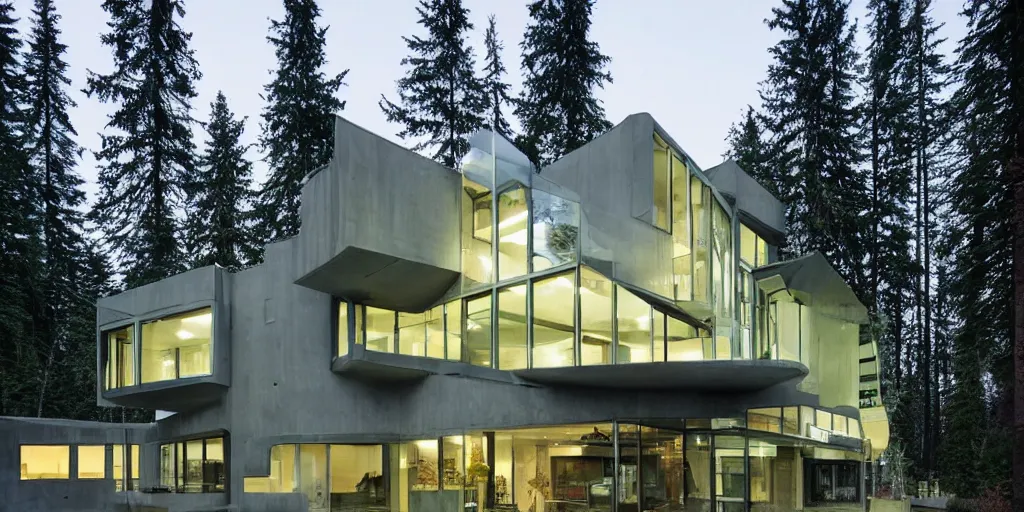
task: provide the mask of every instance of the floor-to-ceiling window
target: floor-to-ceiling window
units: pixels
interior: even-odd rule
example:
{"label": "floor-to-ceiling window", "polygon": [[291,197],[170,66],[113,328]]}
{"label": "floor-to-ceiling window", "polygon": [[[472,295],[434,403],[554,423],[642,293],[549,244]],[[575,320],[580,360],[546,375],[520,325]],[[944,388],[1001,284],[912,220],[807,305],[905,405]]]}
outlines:
{"label": "floor-to-ceiling window", "polygon": [[189,439],[180,442],[160,444],[160,484],[173,492],[186,493],[199,493],[224,492],[227,480],[225,437],[210,437],[212,438]]}
{"label": "floor-to-ceiling window", "polygon": [[140,343],[141,349],[141,381],[145,383],[208,375],[212,372],[213,317],[212,308],[207,307],[184,313],[178,314],[142,323]]}

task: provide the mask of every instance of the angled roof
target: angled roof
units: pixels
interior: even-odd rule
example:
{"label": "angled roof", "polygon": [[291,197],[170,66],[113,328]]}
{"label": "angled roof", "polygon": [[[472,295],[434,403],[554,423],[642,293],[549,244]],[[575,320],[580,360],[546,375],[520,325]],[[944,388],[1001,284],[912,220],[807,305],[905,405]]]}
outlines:
{"label": "angled roof", "polygon": [[785,235],[785,205],[742,169],[732,158],[704,172],[712,183],[722,194],[735,198],[737,209],[744,214],[751,227],[772,238],[778,238]]}
{"label": "angled roof", "polygon": [[785,289],[789,291],[804,305],[815,307],[831,316],[863,325],[868,321],[867,310],[846,282],[819,252],[816,251],[795,259],[774,263],[754,269],[752,275],[762,289],[769,293]]}

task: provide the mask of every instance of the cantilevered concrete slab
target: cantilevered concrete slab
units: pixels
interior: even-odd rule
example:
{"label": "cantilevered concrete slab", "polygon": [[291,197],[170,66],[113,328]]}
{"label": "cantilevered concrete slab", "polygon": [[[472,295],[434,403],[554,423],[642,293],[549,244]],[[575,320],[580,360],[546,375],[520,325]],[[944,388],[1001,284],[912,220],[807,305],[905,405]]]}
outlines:
{"label": "cantilevered concrete slab", "polygon": [[459,194],[461,189],[461,174],[378,136],[338,116],[335,123],[335,148],[331,163],[308,177],[303,189],[301,208],[302,224],[293,255],[295,283],[322,292],[379,307],[403,311],[421,311],[437,300],[448,290],[460,270]]}
{"label": "cantilevered concrete slab", "polygon": [[585,366],[562,368],[540,368],[517,370],[512,373],[527,381],[553,386],[562,386],[623,389],[628,390],[667,390],[756,391],[807,375],[808,369],[801,363],[789,361],[769,360],[729,360],[725,361],[687,361]]}
{"label": "cantilevered concrete slab", "polygon": [[768,239],[771,244],[778,244],[785,231],[785,206],[766,189],[742,169],[732,158],[708,170],[704,173],[723,196],[735,200],[737,208],[746,223]]}
{"label": "cantilevered concrete slab", "polygon": [[184,412],[217,402],[226,394],[228,386],[218,382],[211,376],[178,379],[149,383],[106,391],[103,394],[103,398],[112,403],[126,407],[143,408],[153,408],[155,404],[159,404],[160,409],[175,412]]}
{"label": "cantilevered concrete slab", "polygon": [[864,324],[868,322],[867,308],[863,305],[849,286],[821,254],[816,251],[795,259],[775,263],[757,268],[753,272],[753,277],[765,292],[771,293],[784,289],[789,290],[802,304],[818,308],[827,315],[858,324]]}

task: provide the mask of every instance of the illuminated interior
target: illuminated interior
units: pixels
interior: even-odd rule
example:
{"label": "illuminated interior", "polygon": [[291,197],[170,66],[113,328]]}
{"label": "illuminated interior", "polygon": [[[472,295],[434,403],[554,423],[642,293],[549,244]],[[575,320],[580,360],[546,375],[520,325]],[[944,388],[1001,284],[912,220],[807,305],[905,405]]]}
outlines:
{"label": "illuminated interior", "polygon": [[68,479],[70,475],[70,447],[66,445],[20,445],[20,480]]}
{"label": "illuminated interior", "polygon": [[160,482],[169,492],[184,493],[201,493],[224,492],[227,479],[225,456],[225,446],[223,437],[192,439],[181,442],[160,444]]}
{"label": "illuminated interior", "polygon": [[143,323],[141,327],[141,378],[143,383],[147,383],[199,376],[210,375],[212,370],[212,307],[204,308]]}
{"label": "illuminated interior", "polygon": [[126,386],[131,386],[135,384],[135,359],[134,326],[131,325],[106,333],[106,346],[104,374],[104,389],[108,390],[120,388]]}
{"label": "illuminated interior", "polygon": [[105,445],[80,445],[76,447],[77,451],[77,479],[101,479],[106,478],[105,465]]}

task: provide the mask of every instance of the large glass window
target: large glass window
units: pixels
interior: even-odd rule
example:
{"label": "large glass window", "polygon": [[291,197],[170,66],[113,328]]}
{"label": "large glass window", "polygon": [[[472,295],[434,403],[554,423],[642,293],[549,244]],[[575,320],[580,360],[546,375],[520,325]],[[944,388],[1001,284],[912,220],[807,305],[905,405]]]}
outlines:
{"label": "large glass window", "polygon": [[653,222],[655,226],[666,231],[670,230],[671,220],[670,202],[671,198],[671,174],[669,152],[668,145],[655,133],[654,138],[654,148],[653,189],[654,193],[653,202]]}
{"label": "large glass window", "polygon": [[330,506],[332,512],[346,512],[354,510],[381,510],[387,510],[387,490],[385,482],[383,460],[383,450],[381,445],[331,445],[329,450],[330,472]]}
{"label": "large glass window", "polygon": [[20,480],[68,479],[70,475],[70,447],[66,445],[20,445]]}
{"label": "large glass window", "polygon": [[463,360],[462,333],[462,300],[459,299],[449,302],[445,305],[446,327],[446,356],[448,360],[459,361]]}
{"label": "large glass window", "polygon": [[746,510],[745,497],[746,474],[745,469],[745,442],[744,437],[716,435],[714,440],[715,446],[716,492],[716,500],[720,505],[719,511],[727,512],[741,512]]}
{"label": "large glass window", "polygon": [[690,199],[689,200],[690,184],[689,171],[685,163],[673,152],[672,159],[672,196],[673,226],[672,230],[673,240],[673,269],[676,300],[681,301],[693,300],[693,270],[691,249],[692,245],[692,227]]}
{"label": "large glass window", "polygon": [[440,306],[422,313],[398,313],[399,341],[399,354],[418,356],[443,357],[444,344],[443,339],[443,316]]}
{"label": "large glass window", "polygon": [[300,444],[299,449],[298,480],[298,491],[307,497],[308,510],[315,511],[327,510],[329,504],[327,484],[327,446],[323,444]]}
{"label": "large glass window", "polygon": [[617,358],[617,363],[635,363],[652,362],[652,345],[653,313],[651,305],[633,294],[621,286],[616,285],[617,303],[616,307],[618,339]]}
{"label": "large glass window", "polygon": [[685,438],[684,479],[684,503],[686,511],[703,511],[710,510],[712,481],[711,466],[711,434],[687,434]]}
{"label": "large glass window", "polygon": [[134,326],[130,325],[119,329],[106,333],[107,350],[106,355],[104,383],[104,389],[114,389],[135,384],[135,360],[134,337]]}
{"label": "large glass window", "polygon": [[534,273],[559,265],[575,261],[579,245],[579,236],[580,215],[578,203],[552,195],[535,188],[532,192],[533,208],[533,251],[532,260]]}
{"label": "large glass window", "polygon": [[126,470],[128,466],[128,462],[123,445],[117,444],[112,446],[113,450],[112,465],[113,478],[115,482],[115,491],[119,492],[125,490],[126,486],[125,482]]}
{"label": "large glass window", "polygon": [[463,178],[462,210],[462,271],[467,283],[471,287],[477,284],[492,282],[493,265],[491,251],[492,197],[489,189],[468,179]]}
{"label": "large glass window", "polygon": [[573,366],[575,361],[575,341],[574,284],[575,275],[573,271],[533,282],[533,368]]}
{"label": "large glass window", "polygon": [[487,367],[491,367],[491,295],[488,293],[478,297],[466,300],[466,331],[465,335],[467,356],[470,364]]}
{"label": "large glass window", "polygon": [[160,449],[160,482],[172,492],[185,493],[199,493],[224,492],[226,483],[224,437],[202,439],[193,439],[182,442],[161,444]]}
{"label": "large glass window", "polygon": [[367,350],[373,350],[381,352],[393,353],[395,350],[395,339],[396,315],[394,311],[365,306],[365,344]]}
{"label": "large glass window", "polygon": [[744,224],[740,223],[740,257],[741,261],[750,267],[754,268],[768,264],[768,246],[764,239],[759,236],[752,230]]}
{"label": "large glass window", "polygon": [[827,506],[839,503],[860,503],[860,462],[848,460],[834,460],[804,459],[804,501],[806,507]]}
{"label": "large glass window", "polygon": [[247,493],[289,493],[295,491],[295,474],[296,470],[295,459],[296,445],[292,444],[272,446],[270,452],[270,473],[268,477],[246,477],[243,481],[243,491]]}
{"label": "large glass window", "polygon": [[193,311],[143,323],[141,331],[142,383],[170,380],[211,374],[212,364],[212,308],[207,307]]}
{"label": "large glass window", "polygon": [[709,334],[705,331],[673,317],[669,316],[667,320],[667,361],[696,361],[713,359],[712,344]]}
{"label": "large glass window", "polygon": [[106,478],[105,465],[105,445],[79,445],[77,448],[77,479],[101,479]]}
{"label": "large glass window", "polygon": [[782,415],[782,408],[761,408],[759,409],[752,409],[748,410],[747,423],[748,428],[758,430],[777,433],[781,433]]}
{"label": "large glass window", "polygon": [[341,301],[338,306],[338,318],[337,322],[338,336],[338,357],[346,356],[349,352],[349,339],[348,312],[349,306],[347,302]]}
{"label": "large glass window", "polygon": [[611,358],[613,337],[612,322],[612,283],[602,275],[586,267],[581,267],[580,272],[580,302],[581,340],[581,361],[582,365],[612,364]]}
{"label": "large glass window", "polygon": [[718,201],[711,201],[714,206],[713,279],[715,288],[716,320],[715,334],[716,338],[715,350],[717,359],[729,359],[732,355],[732,334],[734,311],[733,305],[735,294],[734,282],[735,268],[733,261],[732,229],[731,220],[727,213]]}
{"label": "large glass window", "polygon": [[690,198],[692,210],[693,226],[693,300],[710,304],[711,300],[709,286],[711,278],[709,257],[710,253],[711,237],[710,233],[711,225],[711,193],[710,188],[703,184],[696,176],[692,176]]}
{"label": "large glass window", "polygon": [[526,305],[527,284],[522,284],[500,290],[498,294],[498,338],[497,342],[498,358],[498,368],[502,370],[511,370],[527,368],[528,364]]}
{"label": "large glass window", "polygon": [[499,194],[498,199],[498,242],[499,260],[498,270],[499,280],[505,280],[527,274],[527,252],[529,220],[529,212],[526,189],[520,185]]}

